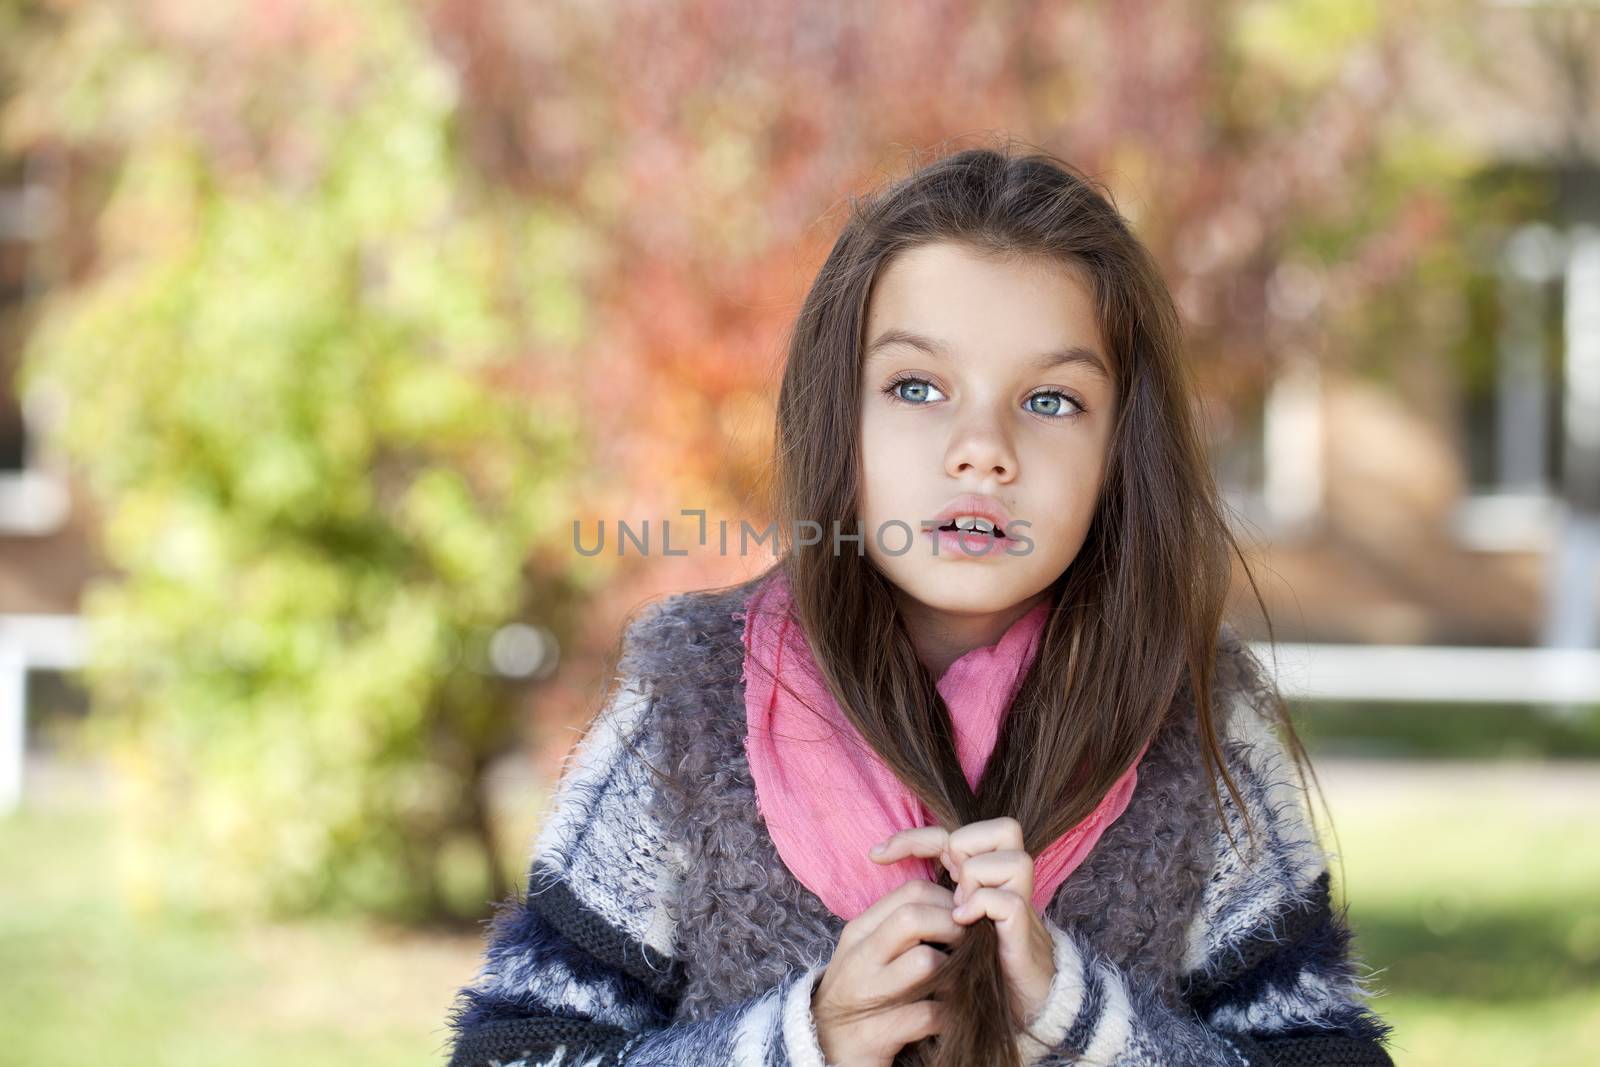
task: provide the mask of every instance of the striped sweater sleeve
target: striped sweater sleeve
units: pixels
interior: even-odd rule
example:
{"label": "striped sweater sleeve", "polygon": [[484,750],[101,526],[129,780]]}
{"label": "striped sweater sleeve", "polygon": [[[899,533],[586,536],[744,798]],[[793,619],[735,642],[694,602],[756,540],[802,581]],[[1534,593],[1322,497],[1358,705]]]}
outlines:
{"label": "striped sweater sleeve", "polygon": [[743,1065],[825,1067],[811,1012],[811,993],[827,962],[792,970],[777,984],[706,1019],[672,1022],[682,987],[683,962],[676,943],[674,896],[682,879],[684,855],[649,812],[653,779],[645,761],[657,767],[649,726],[651,702],[647,689],[631,676],[624,679],[594,725],[569,756],[536,840],[526,893],[502,903],[490,923],[485,957],[474,982],[459,991],[448,1021],[454,1042],[449,1067],[596,1067],[600,1065]]}
{"label": "striped sweater sleeve", "polygon": [[1132,1067],[1394,1067],[1386,1048],[1392,1028],[1369,1007],[1346,909],[1331,907],[1329,857],[1315,839],[1289,754],[1260,712],[1246,704],[1233,718],[1224,739],[1230,766],[1263,845],[1252,856],[1239,810],[1224,788],[1222,798],[1229,823],[1251,863],[1244,862],[1217,825],[1217,861],[1189,930],[1183,973],[1184,1005],[1177,1011],[1112,961],[1096,953],[1076,932],[1045,920],[1054,942],[1057,975],[1032,1031],[1017,1037],[1024,1063],[1044,1067],[1074,1064]]}

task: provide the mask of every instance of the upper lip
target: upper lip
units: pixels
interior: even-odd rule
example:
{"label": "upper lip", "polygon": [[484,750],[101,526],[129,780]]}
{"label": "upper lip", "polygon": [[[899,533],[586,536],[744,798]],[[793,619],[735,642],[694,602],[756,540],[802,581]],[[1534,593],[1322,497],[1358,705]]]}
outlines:
{"label": "upper lip", "polygon": [[1000,503],[992,498],[977,494],[967,494],[958,497],[949,502],[933,520],[936,527],[951,521],[960,516],[977,516],[987,519],[1004,535],[1011,519],[1010,515]]}

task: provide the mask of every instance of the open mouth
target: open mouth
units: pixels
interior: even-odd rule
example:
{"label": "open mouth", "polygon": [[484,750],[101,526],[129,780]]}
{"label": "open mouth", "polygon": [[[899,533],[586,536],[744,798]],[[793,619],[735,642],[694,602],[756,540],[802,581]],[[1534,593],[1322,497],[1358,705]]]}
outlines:
{"label": "open mouth", "polygon": [[987,531],[980,528],[962,528],[952,521],[937,528],[941,531],[976,536],[988,536],[994,540],[1007,540],[999,527],[994,527]]}

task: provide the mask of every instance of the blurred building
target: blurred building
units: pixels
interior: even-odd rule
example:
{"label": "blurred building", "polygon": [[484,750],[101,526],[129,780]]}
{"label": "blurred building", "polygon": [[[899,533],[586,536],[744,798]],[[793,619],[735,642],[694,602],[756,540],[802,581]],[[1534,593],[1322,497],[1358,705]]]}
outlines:
{"label": "blurred building", "polygon": [[1521,206],[1482,220],[1462,238],[1471,250],[1470,279],[1449,302],[1467,316],[1461,348],[1445,361],[1374,352],[1392,371],[1390,386],[1331,372],[1315,351],[1287,361],[1250,410],[1232,413],[1241,431],[1219,447],[1219,471],[1241,520],[1238,529],[1260,547],[1269,606],[1280,637],[1309,641],[1571,647],[1600,646],[1600,167],[1593,91],[1600,82],[1600,18],[1583,18],[1552,4],[1482,4],[1473,34],[1483,49],[1476,62],[1430,55],[1412,57],[1419,74],[1410,103],[1431,129],[1487,161],[1470,182],[1482,201]]}
{"label": "blurred building", "polygon": [[25,309],[39,292],[45,260],[51,253],[52,222],[59,213],[59,194],[33,160],[0,159],[0,614],[75,612],[81,585],[91,564],[82,508],[75,505],[65,464],[46,445],[46,429],[52,416],[47,398],[36,397],[26,404],[15,382],[26,325]]}

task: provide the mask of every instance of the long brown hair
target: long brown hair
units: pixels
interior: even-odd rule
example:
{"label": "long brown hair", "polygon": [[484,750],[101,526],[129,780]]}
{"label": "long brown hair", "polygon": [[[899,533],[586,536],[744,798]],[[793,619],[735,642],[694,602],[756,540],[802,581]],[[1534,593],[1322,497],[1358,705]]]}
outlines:
{"label": "long brown hair", "polygon": [[[1050,154],[1007,145],[958,151],[922,166],[875,194],[851,198],[848,218],[806,296],[790,340],[777,408],[774,509],[795,612],[834,698],[865,740],[948,829],[1005,815],[1017,819],[1032,856],[1085,818],[1160,727],[1187,683],[1207,758],[1242,811],[1244,802],[1223,761],[1211,698],[1232,555],[1238,557],[1265,618],[1261,594],[1228,525],[1193,411],[1194,384],[1184,358],[1180,318],[1156,263],[1097,184]],[[1100,500],[1080,552],[1052,586],[1054,601],[1035,660],[1011,707],[976,792],[968,786],[957,757],[949,714],[897,610],[892,584],[863,554],[793,536],[799,528],[858,531],[862,337],[873,281],[896,255],[934,241],[955,241],[984,254],[1041,256],[1087,273],[1117,379],[1117,416]],[[1017,1020],[1011,1010],[992,922],[975,922],[941,968],[901,995],[863,1006],[862,1013],[938,998],[946,1011],[944,1031],[905,1048],[900,1060],[938,1067],[1018,1067]],[[1298,768],[1309,764],[1286,708],[1275,692],[1271,705]],[[1214,780],[1207,777],[1220,820],[1225,809]]]}

